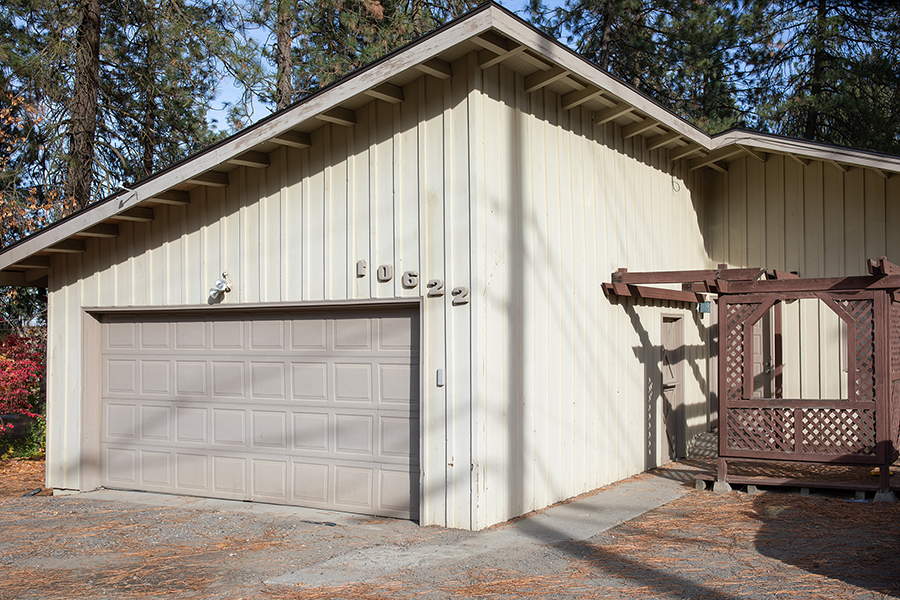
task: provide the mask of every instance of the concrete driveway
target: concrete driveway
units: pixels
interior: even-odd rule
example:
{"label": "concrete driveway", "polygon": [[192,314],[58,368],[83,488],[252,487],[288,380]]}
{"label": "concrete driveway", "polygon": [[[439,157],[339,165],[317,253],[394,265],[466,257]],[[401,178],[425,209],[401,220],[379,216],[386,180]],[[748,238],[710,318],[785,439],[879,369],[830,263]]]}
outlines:
{"label": "concrete driveway", "polygon": [[294,508],[126,492],[100,491],[66,497],[17,498],[0,504],[0,598],[408,598],[774,598],[781,597],[875,598],[900,597],[900,506],[850,502],[841,497],[805,498],[781,492],[751,496],[737,492],[721,495],[693,490],[690,464],[673,464],[512,523],[475,533],[418,526],[410,522]]}

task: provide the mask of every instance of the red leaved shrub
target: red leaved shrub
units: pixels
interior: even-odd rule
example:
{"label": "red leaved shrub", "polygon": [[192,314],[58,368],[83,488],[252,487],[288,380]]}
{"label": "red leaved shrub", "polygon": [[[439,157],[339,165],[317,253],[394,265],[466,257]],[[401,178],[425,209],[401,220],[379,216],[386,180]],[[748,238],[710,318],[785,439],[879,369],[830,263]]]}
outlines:
{"label": "red leaved shrub", "polygon": [[[9,415],[21,415],[33,418],[39,417],[42,409],[42,386],[45,372],[44,357],[44,342],[40,338],[9,335],[0,345],[0,414]],[[0,420],[0,435],[12,426]]]}

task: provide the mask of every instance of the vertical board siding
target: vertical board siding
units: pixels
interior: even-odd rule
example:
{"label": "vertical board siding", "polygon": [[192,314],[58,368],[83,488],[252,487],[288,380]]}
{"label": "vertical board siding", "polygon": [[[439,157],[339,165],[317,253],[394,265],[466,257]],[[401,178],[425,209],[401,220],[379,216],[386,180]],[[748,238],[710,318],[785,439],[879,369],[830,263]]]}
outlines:
{"label": "vertical board siding", "polygon": [[[884,256],[896,264],[900,259],[900,238],[894,233],[900,214],[900,177],[886,178],[874,170],[856,167],[842,169],[830,163],[811,161],[805,164],[786,156],[769,154],[764,163],[749,157],[730,162],[727,174],[708,172],[706,176],[704,244],[713,263],[726,262],[735,267],[759,267],[797,272],[804,277],[841,277],[867,274],[866,259]],[[802,300],[784,306],[784,398],[846,398],[846,330],[832,311],[816,300]],[[720,231],[729,231],[727,243],[723,244]],[[740,210],[746,197],[746,211]]]}
{"label": "vertical board siding", "polygon": [[483,225],[473,222],[473,269],[480,269],[485,289],[475,299],[484,303],[484,328],[473,323],[473,348],[484,348],[483,358],[473,361],[473,370],[483,369],[481,383],[473,386],[477,411],[472,447],[478,494],[475,528],[483,527],[632,475],[669,459],[662,455],[665,434],[660,371],[660,331],[662,314],[682,315],[685,327],[685,406],[689,437],[708,428],[707,322],[681,304],[607,299],[600,285],[620,266],[635,270],[702,268],[709,266],[697,211],[701,201],[693,197],[684,173],[671,171],[665,151],[648,152],[642,137],[624,139],[618,125],[593,126],[589,110],[561,111],[559,97],[546,89],[525,95],[520,77],[496,65],[482,72],[481,129],[474,132],[472,161],[483,175]]}
{"label": "vertical board siding", "polygon": [[[235,168],[227,188],[194,188],[189,207],[158,206],[154,223],[125,225],[120,240],[90,240],[85,255],[54,258],[50,307],[50,453],[47,482],[54,487],[79,489],[81,373],[76,357],[81,337],[81,307],[206,305],[209,286],[227,269],[234,283],[225,304],[424,297],[422,313],[422,523],[481,528],[610,483],[666,461],[660,365],[662,314],[681,315],[685,334],[684,399],[689,438],[709,426],[707,345],[711,318],[678,303],[606,299],[600,286],[618,266],[634,271],[697,268],[762,252],[755,238],[773,228],[768,211],[742,233],[729,219],[744,219],[749,206],[760,202],[761,189],[740,192],[737,181],[706,181],[683,164],[672,166],[665,150],[647,151],[643,137],[624,138],[618,124],[595,126],[587,109],[561,110],[559,96],[547,89],[525,94],[523,77],[499,65],[480,71],[474,53],[455,62],[451,80],[422,77],[405,86],[403,104],[373,101],[357,110],[356,126],[326,125],[312,132],[311,149],[279,148],[270,153],[268,169]],[[733,201],[703,204],[694,191],[701,188],[736,195]],[[468,287],[469,304],[453,305],[452,289]],[[444,295],[431,297],[425,285],[431,279],[443,280]],[[882,224],[899,216],[874,200]],[[403,286],[403,271],[417,271],[418,287]],[[395,269],[392,281],[377,281],[381,264]],[[358,260],[366,260],[367,275],[355,275]],[[437,370],[444,369],[446,385],[436,386]],[[745,179],[757,178],[759,167],[754,165]]]}

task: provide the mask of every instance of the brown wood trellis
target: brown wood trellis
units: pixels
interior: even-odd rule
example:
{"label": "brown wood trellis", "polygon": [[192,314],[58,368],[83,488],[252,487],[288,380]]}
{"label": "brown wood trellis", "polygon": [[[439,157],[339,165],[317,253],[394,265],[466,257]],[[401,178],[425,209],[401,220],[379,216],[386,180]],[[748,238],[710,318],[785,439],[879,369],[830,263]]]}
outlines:
{"label": "brown wood trellis", "polygon": [[[900,445],[900,268],[883,258],[868,261],[869,276],[803,279],[794,274],[758,269],[727,269],[724,264],[713,270],[629,273],[624,268],[612,274],[612,282],[603,286],[607,294],[700,303],[706,293],[718,294],[718,337],[719,431],[717,481],[728,483],[728,465],[731,460],[794,461],[817,463],[871,465],[880,467],[879,494],[890,494],[889,465],[897,458]],[[847,399],[783,399],[781,380],[781,303],[801,299],[819,299],[845,323],[847,332]],[[773,395],[767,398],[753,398],[753,326],[770,311],[774,312],[775,358]],[[681,283],[682,290],[659,289],[645,284]]]}

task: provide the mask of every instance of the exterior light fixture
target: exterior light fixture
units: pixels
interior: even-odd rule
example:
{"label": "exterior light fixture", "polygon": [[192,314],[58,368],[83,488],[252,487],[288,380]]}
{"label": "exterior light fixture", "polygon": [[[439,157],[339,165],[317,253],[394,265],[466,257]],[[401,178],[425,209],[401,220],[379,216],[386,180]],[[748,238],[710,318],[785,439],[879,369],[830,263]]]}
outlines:
{"label": "exterior light fixture", "polygon": [[208,303],[211,304],[223,302],[226,293],[231,291],[231,281],[228,272],[224,271],[221,278],[217,279],[209,291],[208,298]]}

